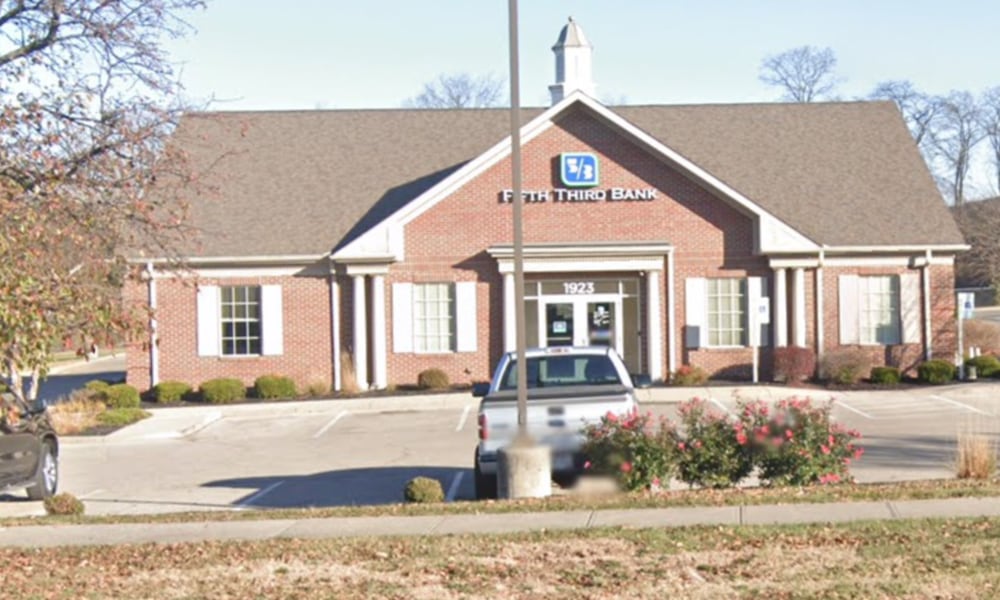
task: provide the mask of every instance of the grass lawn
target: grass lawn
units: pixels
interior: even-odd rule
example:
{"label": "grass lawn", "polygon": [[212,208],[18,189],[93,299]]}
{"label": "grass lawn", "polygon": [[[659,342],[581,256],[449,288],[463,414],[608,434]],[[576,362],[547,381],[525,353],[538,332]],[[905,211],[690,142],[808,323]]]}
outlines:
{"label": "grass lawn", "polygon": [[4,597],[13,598],[518,598],[874,598],[888,597],[991,598],[1000,594],[1000,518],[874,522],[833,526],[704,527],[630,530],[617,529],[501,535],[328,540],[271,540],[263,542],[216,542],[38,550],[0,549]]}

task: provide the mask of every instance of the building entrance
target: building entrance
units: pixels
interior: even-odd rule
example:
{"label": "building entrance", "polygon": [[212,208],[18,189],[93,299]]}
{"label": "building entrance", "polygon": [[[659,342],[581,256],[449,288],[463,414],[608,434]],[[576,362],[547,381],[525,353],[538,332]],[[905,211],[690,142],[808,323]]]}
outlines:
{"label": "building entrance", "polygon": [[601,345],[614,347],[619,354],[624,354],[622,330],[619,323],[621,311],[621,298],[609,295],[595,295],[584,298],[569,296],[550,296],[543,299],[544,320],[540,319],[539,338],[542,346],[553,346],[572,345],[576,346]]}

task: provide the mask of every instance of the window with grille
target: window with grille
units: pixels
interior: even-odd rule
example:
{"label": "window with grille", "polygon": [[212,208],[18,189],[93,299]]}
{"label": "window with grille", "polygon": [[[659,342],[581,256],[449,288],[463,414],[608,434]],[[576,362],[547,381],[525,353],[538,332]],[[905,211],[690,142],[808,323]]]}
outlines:
{"label": "window with grille", "polygon": [[746,279],[740,278],[707,279],[707,291],[708,346],[744,346],[747,342],[746,338],[745,317]]}
{"label": "window with grille", "polygon": [[225,286],[220,288],[222,355],[227,356],[261,355],[261,331],[260,288],[256,286]]}
{"label": "window with grille", "polygon": [[860,340],[862,344],[883,344],[888,345],[901,343],[900,310],[900,292],[899,277],[894,275],[885,276],[864,276],[859,278],[860,296]]}
{"label": "window with grille", "polygon": [[454,332],[455,314],[453,285],[448,283],[432,283],[430,284],[415,284],[413,288],[414,310],[414,351],[419,352],[454,352]]}

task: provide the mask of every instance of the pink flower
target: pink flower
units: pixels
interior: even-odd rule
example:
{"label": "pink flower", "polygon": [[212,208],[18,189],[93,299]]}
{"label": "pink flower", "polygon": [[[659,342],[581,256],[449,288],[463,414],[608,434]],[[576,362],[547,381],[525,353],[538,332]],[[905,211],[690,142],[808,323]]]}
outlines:
{"label": "pink flower", "polygon": [[746,445],[748,440],[746,435],[741,431],[737,433],[736,438],[737,443],[742,446]]}
{"label": "pink flower", "polygon": [[692,445],[693,445],[694,448],[698,449],[702,447],[702,443],[701,440],[695,440]]}
{"label": "pink flower", "polygon": [[685,451],[686,449],[686,444],[682,441],[683,442],[678,442],[677,447],[680,451]]}
{"label": "pink flower", "polygon": [[827,455],[829,455],[831,451],[829,447],[825,445],[821,445],[820,447],[822,454]]}
{"label": "pink flower", "polygon": [[773,447],[780,447],[784,442],[783,438],[780,437],[780,436],[776,436],[771,439]]}
{"label": "pink flower", "polygon": [[826,485],[827,484],[838,483],[840,480],[839,474],[831,473],[820,476],[819,483]]}
{"label": "pink flower", "polygon": [[860,459],[864,453],[864,449],[859,447],[859,448],[855,449],[853,457],[856,460]]}
{"label": "pink flower", "polygon": [[589,469],[593,466],[592,465],[591,461],[588,460],[584,462],[583,468],[585,469]]}
{"label": "pink flower", "polygon": [[632,466],[630,462],[626,461],[621,464],[620,469],[623,473],[630,473],[632,470]]}
{"label": "pink flower", "polygon": [[790,442],[793,438],[793,431],[790,429],[786,429],[785,434],[786,440],[787,438]]}

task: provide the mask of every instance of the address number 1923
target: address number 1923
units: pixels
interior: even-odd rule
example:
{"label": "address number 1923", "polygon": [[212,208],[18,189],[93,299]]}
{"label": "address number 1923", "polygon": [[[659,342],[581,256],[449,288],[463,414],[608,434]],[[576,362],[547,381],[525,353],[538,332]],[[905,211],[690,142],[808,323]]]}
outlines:
{"label": "address number 1923", "polygon": [[594,293],[595,287],[594,282],[589,282],[582,281],[578,282],[564,282],[563,285],[565,294],[571,295],[590,294]]}

